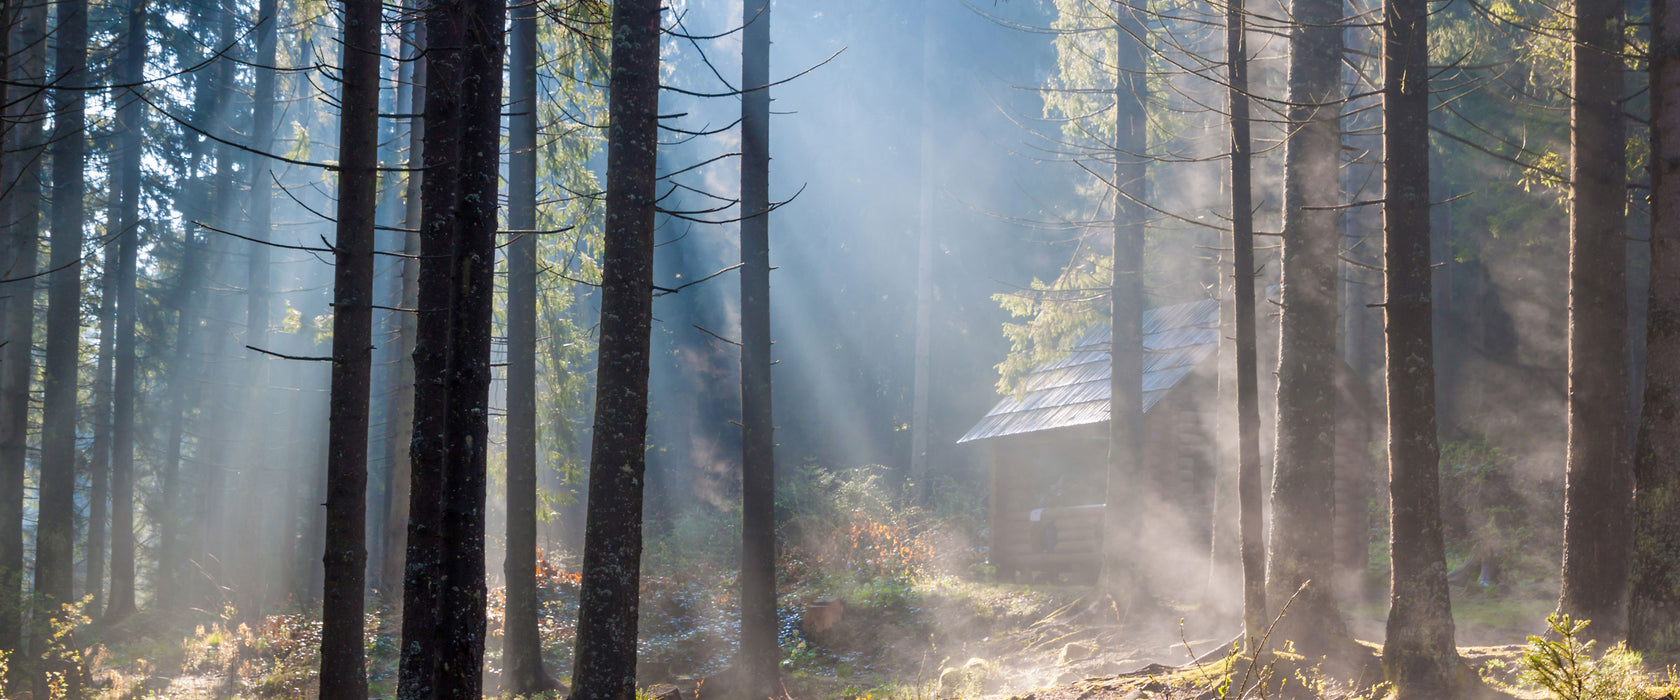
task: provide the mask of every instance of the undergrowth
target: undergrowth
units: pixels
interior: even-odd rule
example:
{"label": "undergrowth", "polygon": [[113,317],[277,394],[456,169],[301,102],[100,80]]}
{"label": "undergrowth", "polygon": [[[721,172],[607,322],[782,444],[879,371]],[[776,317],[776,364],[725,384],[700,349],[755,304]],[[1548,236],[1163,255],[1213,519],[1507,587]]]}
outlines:
{"label": "undergrowth", "polygon": [[1641,655],[1619,642],[1599,656],[1593,653],[1594,642],[1582,639],[1581,633],[1591,622],[1586,620],[1572,620],[1569,615],[1554,614],[1547,617],[1548,635],[1530,636],[1521,658],[1518,682],[1524,689],[1540,691],[1557,700],[1655,700],[1673,697],[1680,687],[1672,667],[1668,670],[1668,683],[1658,683],[1644,671]]}

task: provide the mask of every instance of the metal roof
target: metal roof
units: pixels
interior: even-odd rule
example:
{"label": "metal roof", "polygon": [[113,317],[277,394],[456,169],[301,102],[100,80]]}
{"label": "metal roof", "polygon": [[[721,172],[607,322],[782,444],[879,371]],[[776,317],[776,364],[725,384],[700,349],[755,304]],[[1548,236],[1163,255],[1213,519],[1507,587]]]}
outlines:
{"label": "metal roof", "polygon": [[[1023,381],[1021,396],[1002,399],[958,443],[1102,422],[1109,421],[1111,364],[1108,349],[1112,337],[1107,323],[1089,328],[1065,357],[1035,368]],[[1142,411],[1147,412],[1200,363],[1216,354],[1218,342],[1218,300],[1209,299],[1146,310],[1142,318],[1144,355]]]}

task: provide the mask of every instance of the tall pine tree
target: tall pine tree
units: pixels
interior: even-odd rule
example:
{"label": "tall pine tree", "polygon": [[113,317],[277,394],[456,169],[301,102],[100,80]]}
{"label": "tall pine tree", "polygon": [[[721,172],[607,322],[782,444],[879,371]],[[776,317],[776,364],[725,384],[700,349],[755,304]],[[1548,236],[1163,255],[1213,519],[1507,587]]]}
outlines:
{"label": "tall pine tree", "polygon": [[342,82],[334,275],[332,369],[329,411],[320,683],[322,697],[346,700],[359,700],[368,697],[363,628],[366,558],[366,503],[369,395],[372,367],[372,311],[377,170],[381,3],[377,0],[345,0],[340,62]]}
{"label": "tall pine tree", "polygon": [[[741,215],[741,403],[743,434],[742,489],[741,620],[740,652],[736,665],[741,674],[743,698],[776,696],[779,663],[775,563],[775,469],[772,402],[772,349],[770,320],[769,179],[769,122],[770,116],[769,71],[771,0],[751,0],[743,4],[742,113]],[[925,431],[921,416],[915,429]],[[917,398],[925,410],[925,395]],[[926,483],[915,484],[925,494]],[[918,337],[927,331],[919,327]]]}
{"label": "tall pine tree", "polygon": [[537,167],[537,13],[534,3],[516,3],[510,10],[512,16],[509,47],[508,227],[511,240],[507,248],[508,289],[507,304],[508,365],[507,370],[507,415],[506,552],[503,571],[506,579],[502,692],[525,696],[547,689],[542,663],[537,590],[537,329],[538,253],[536,227]]}
{"label": "tall pine tree", "polygon": [[614,44],[610,59],[607,195],[594,437],[591,447],[584,553],[571,698],[575,700],[616,700],[634,695],[642,539],[642,515],[653,275],[661,2],[657,0],[621,0],[612,4],[611,28]]}
{"label": "tall pine tree", "polygon": [[1623,113],[1623,0],[1578,0],[1571,47],[1573,70],[1569,294],[1569,408],[1562,586],[1558,610],[1574,618],[1593,621],[1587,632],[1592,638],[1614,641],[1625,637],[1633,487],[1627,424],[1626,236],[1626,131]]}
{"label": "tall pine tree", "polygon": [[1651,264],[1644,404],[1634,464],[1636,484],[1635,529],[1628,626],[1629,645],[1640,652],[1653,653],[1680,648],[1680,535],[1680,52],[1680,0],[1653,0],[1652,51],[1649,65],[1651,93]]}
{"label": "tall pine tree", "polygon": [[1385,206],[1385,291],[1390,473],[1392,586],[1382,662],[1398,700],[1457,698],[1463,669],[1455,645],[1440,512],[1439,454],[1436,422],[1430,222],[1428,0],[1388,0],[1384,5]]}

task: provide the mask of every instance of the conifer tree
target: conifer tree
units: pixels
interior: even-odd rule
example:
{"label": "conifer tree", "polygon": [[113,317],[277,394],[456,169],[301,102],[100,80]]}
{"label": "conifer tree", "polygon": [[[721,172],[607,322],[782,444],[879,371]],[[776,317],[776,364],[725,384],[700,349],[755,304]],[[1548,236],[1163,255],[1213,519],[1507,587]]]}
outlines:
{"label": "conifer tree", "polygon": [[657,0],[621,0],[612,5],[611,27],[614,44],[610,57],[608,163],[594,439],[591,446],[584,555],[571,697],[575,700],[616,700],[634,695],[642,541],[642,513],[652,300],[661,3]]}

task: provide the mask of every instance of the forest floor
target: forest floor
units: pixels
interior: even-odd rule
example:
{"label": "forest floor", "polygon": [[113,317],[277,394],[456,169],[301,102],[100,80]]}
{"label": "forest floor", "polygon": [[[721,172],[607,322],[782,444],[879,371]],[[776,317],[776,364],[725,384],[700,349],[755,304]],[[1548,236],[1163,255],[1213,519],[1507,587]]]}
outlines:
{"label": "forest floor", "polygon": [[[950,698],[1093,700],[1144,698],[1219,698],[1217,684],[1234,662],[1222,654],[1233,642],[1228,613],[1214,623],[1197,622],[1212,615],[1197,607],[1162,607],[1149,615],[1129,614],[1085,585],[1031,585],[983,583],[952,577],[927,576],[912,580],[784,592],[784,686],[789,698],[931,700]],[[105,640],[90,647],[85,662],[102,698],[313,698],[319,623],[300,614],[270,614],[257,624],[240,624],[232,611],[186,627],[142,616],[90,636]],[[676,687],[687,700],[716,697],[728,674],[724,664],[732,644],[731,579],[699,577],[685,580],[653,579],[644,600],[642,684]],[[1454,604],[1465,660],[1516,698],[1548,697],[1514,687],[1526,636],[1541,630],[1551,602],[1536,589],[1460,595]],[[367,623],[373,696],[390,697],[395,668],[395,640],[390,626],[371,614]],[[544,623],[551,668],[564,679],[570,642],[568,625],[557,615]],[[1375,649],[1383,634],[1376,602],[1348,609],[1350,631]],[[574,601],[571,575],[548,570],[545,607],[558,613]],[[1323,698],[1359,698],[1346,679],[1325,679]],[[494,632],[488,648],[486,690],[495,689],[500,641]],[[823,601],[840,610],[813,616],[804,605]],[[492,599],[492,628],[499,626],[499,605]],[[1673,659],[1647,665],[1659,669]]]}

